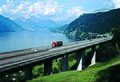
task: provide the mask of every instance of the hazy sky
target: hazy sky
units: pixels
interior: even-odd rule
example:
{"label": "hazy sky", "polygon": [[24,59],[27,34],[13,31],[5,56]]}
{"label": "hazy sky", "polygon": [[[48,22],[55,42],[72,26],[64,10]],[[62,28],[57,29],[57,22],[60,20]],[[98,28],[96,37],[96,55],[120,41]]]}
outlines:
{"label": "hazy sky", "polygon": [[69,19],[76,18],[80,15],[84,13],[91,12],[95,11],[93,10],[106,9],[110,9],[119,8],[120,6],[120,0],[0,0],[0,15],[3,15],[4,16],[12,19],[23,17],[27,19],[29,19],[31,17],[35,17],[41,19],[51,19],[55,21],[60,21]]}

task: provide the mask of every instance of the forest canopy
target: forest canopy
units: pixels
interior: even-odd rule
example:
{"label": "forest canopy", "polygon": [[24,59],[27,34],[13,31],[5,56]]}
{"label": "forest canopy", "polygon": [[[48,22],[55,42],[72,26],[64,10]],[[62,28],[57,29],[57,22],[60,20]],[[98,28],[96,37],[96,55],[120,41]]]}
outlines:
{"label": "forest canopy", "polygon": [[113,32],[113,40],[116,45],[117,43],[118,48],[120,48],[120,26],[116,28]]}

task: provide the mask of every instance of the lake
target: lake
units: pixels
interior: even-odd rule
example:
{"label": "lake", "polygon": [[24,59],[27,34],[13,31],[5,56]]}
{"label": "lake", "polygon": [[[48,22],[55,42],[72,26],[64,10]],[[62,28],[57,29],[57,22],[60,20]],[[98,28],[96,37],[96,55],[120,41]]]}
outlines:
{"label": "lake", "polygon": [[65,35],[57,33],[47,32],[0,32],[0,52],[3,52],[10,51],[23,49],[36,47],[47,46],[51,46],[51,43],[54,41],[63,41],[64,44],[74,41],[70,39],[65,36]]}

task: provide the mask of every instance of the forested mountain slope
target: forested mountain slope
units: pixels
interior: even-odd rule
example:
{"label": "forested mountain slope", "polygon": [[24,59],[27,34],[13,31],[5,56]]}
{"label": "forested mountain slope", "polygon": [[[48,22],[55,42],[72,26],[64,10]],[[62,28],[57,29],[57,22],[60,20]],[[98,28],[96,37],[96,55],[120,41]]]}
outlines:
{"label": "forested mountain slope", "polygon": [[72,22],[71,22],[67,28],[67,29],[63,32],[69,36],[78,36],[82,33],[80,32],[84,33],[82,32],[89,33],[87,32],[102,34],[107,32],[111,32],[114,27],[116,27],[120,26],[120,9],[115,9],[108,11],[104,12],[100,12],[94,13],[84,14],[82,15],[78,18]]}

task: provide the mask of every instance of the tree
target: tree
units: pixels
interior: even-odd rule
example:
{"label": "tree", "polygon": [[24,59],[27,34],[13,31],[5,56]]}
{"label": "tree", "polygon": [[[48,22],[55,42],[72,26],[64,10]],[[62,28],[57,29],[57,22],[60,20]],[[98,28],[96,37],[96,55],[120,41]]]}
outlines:
{"label": "tree", "polygon": [[120,52],[120,26],[118,27],[117,28],[113,30],[113,41],[115,44],[119,52]]}

